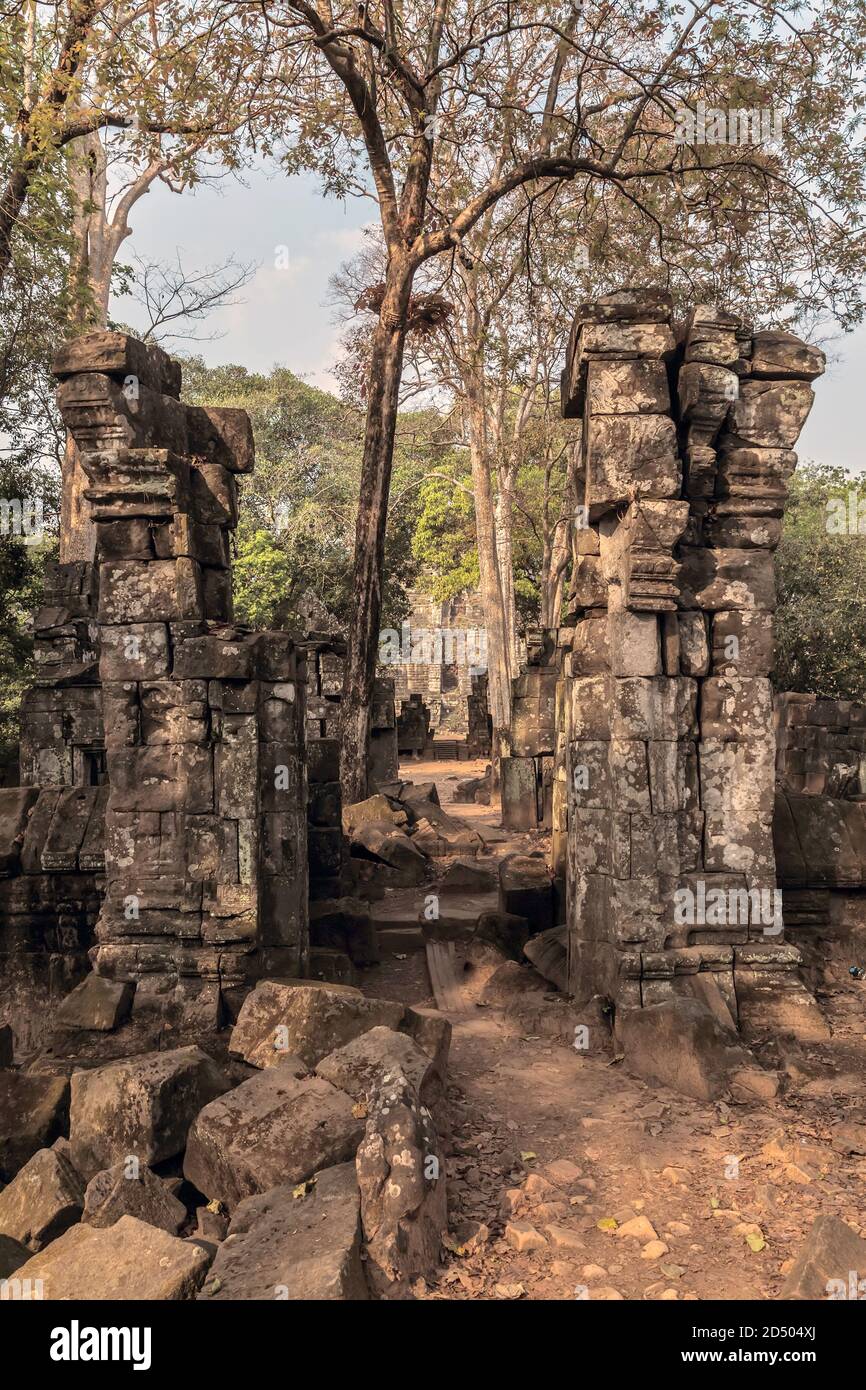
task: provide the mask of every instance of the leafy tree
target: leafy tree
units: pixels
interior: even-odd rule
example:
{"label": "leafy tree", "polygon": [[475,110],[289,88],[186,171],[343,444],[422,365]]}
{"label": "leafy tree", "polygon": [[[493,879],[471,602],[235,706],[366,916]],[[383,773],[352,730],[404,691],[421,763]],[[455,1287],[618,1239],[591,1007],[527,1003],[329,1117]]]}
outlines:
{"label": "leafy tree", "polygon": [[781,543],[776,554],[778,593],[775,682],[776,689],[810,692],[829,698],[866,699],[866,477],[842,469],[810,463],[800,466],[793,476]]}
{"label": "leafy tree", "polygon": [[[289,624],[298,599],[304,591],[312,591],[349,631],[356,605],[352,584],[352,548],[359,487],[363,414],[353,405],[308,384],[283,367],[265,375],[234,365],[207,367],[199,356],[184,360],[184,398],[191,402],[244,408],[250,416],[256,445],[256,470],[242,482],[234,571],[235,609],[238,620],[259,628]],[[442,424],[435,412],[409,412],[401,420],[394,470],[395,505],[390,524],[383,613],[386,625],[397,626],[407,610],[406,593],[416,574],[411,548],[420,488],[433,445],[429,439]]]}
{"label": "leafy tree", "polygon": [[[366,396],[367,411],[355,551],[356,616],[351,631],[345,691],[341,781],[351,800],[364,794],[371,685],[378,644],[387,513],[404,353],[419,314],[414,282],[423,265],[437,257],[460,258],[473,231],[499,202],[526,188],[530,203],[559,183],[573,186],[576,198],[603,204],[614,227],[627,206],[641,214],[653,269],[733,266],[739,282],[759,286],[769,313],[829,312],[850,326],[862,313],[861,279],[866,249],[859,220],[864,181],[864,146],[855,137],[860,116],[864,14],[861,0],[838,0],[812,11],[796,0],[708,0],[698,8],[649,0],[533,0],[533,4],[438,0],[434,5],[375,0],[359,9],[353,0],[319,6],[304,0],[287,0],[262,22],[284,29],[284,66],[280,73],[297,138],[286,165],[317,168],[330,191],[376,194],[386,258],[370,346]],[[701,101],[712,107],[760,106],[782,110],[784,131],[777,146],[712,144],[682,136],[681,114]]]}

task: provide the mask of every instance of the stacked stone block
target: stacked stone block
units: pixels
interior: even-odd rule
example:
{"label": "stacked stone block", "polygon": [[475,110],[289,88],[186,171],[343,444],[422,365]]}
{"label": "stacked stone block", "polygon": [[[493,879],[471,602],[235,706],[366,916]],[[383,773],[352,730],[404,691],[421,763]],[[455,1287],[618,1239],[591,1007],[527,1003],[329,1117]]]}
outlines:
{"label": "stacked stone block", "polygon": [[866,796],[866,706],[850,700],[831,700],[797,692],[784,692],[774,698],[774,718],[776,733],[776,773],[779,784],[784,790],[798,794],[849,799]]}
{"label": "stacked stone block", "polygon": [[370,737],[367,768],[368,792],[372,794],[384,785],[396,781],[399,768],[395,684],[394,678],[376,678],[374,682],[370,714]]}
{"label": "stacked stone block", "polygon": [[346,642],[336,632],[311,629],[304,634],[303,645],[306,657],[306,742],[308,757],[308,853],[310,901],[339,897],[342,891],[343,849],[342,842],[342,800],[339,780],[340,716],[346,649]]}
{"label": "stacked stone block", "polygon": [[560,675],[560,650],[556,644],[556,632],[529,633],[527,639],[527,665],[512,682],[512,719],[510,733],[510,755],[500,760],[502,823],[505,828],[527,831],[552,828],[554,757],[556,749],[556,693]]}
{"label": "stacked stone block", "polygon": [[422,756],[428,740],[430,725],[430,712],[419,693],[409,694],[408,700],[402,700],[397,717],[397,734],[398,754],[411,754],[418,758]]}
{"label": "stacked stone block", "polygon": [[94,564],[76,563],[46,566],[42,603],[34,618],[34,661],[36,672],[34,683],[23,695],[20,717],[20,782],[27,786],[97,785],[105,779],[101,694],[98,673],[97,638],[98,569]]}
{"label": "stacked stone block", "polygon": [[30,786],[0,789],[0,1017],[12,1027],[17,1055],[25,1056],[36,1050],[51,1029],[57,1004],[89,970],[88,956],[104,892],[104,821],[108,787],[58,785],[41,788]]}
{"label": "stacked stone block", "polygon": [[471,691],[467,698],[467,750],[470,757],[490,758],[492,746],[492,718],[489,711],[488,676],[479,674],[472,677]]}
{"label": "stacked stone block", "polygon": [[[687,977],[708,970],[736,1013],[737,996],[793,976],[798,957],[754,905],[776,886],[772,831],[775,753],[770,682],[775,598],[773,562],[797,437],[813,402],[810,381],[824,369],[823,354],[787,333],[756,333],[733,315],[699,305],[675,337],[670,298],[661,291],[621,291],[577,311],[563,381],[563,413],[583,420],[573,547],[574,626],[559,723],[565,754],[571,988],[581,999],[598,992],[630,1006],[653,1003],[685,989]],[[687,889],[695,905],[712,888],[736,892],[737,921],[677,913]]]}
{"label": "stacked stone block", "polygon": [[232,1012],[245,988],[262,973],[301,974],[306,958],[306,783],[304,765],[304,671],[290,637],[280,633],[251,633],[232,624],[229,535],[237,520],[237,478],[253,468],[252,433],[245,412],[191,407],[179,402],[180,370],[164,353],[119,333],[97,333],[68,344],[55,360],[60,410],[80,452],[97,539],[99,598],[96,616],[109,795],[106,810],[106,896],[96,932],[95,966],[100,974],[139,981],[135,1004],[177,1006],[185,1019],[211,1026]]}

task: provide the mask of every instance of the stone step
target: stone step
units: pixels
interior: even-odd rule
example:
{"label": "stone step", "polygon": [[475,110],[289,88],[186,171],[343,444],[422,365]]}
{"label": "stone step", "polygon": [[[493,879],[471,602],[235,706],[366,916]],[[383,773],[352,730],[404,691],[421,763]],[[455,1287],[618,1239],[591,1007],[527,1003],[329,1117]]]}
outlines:
{"label": "stone step", "polygon": [[380,954],[384,957],[395,954],[407,954],[425,951],[425,940],[424,933],[417,923],[414,927],[406,926],[389,926],[379,930],[378,935]]}

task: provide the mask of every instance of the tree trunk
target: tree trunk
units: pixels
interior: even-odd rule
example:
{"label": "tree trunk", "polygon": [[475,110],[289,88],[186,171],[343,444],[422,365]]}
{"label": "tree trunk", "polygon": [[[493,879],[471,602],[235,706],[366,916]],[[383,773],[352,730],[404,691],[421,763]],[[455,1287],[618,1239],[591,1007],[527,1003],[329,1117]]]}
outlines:
{"label": "tree trunk", "polygon": [[508,658],[508,636],[497,552],[496,529],[490,467],[486,451],[482,401],[473,383],[468,391],[470,450],[473,485],[481,596],[487,631],[488,688],[493,727],[493,761],[498,766],[499,757],[510,749],[511,697],[511,679]]}
{"label": "tree trunk", "polygon": [[514,580],[512,529],[513,513],[513,481],[506,470],[500,469],[499,474],[499,484],[495,507],[495,528],[498,566],[503,600],[506,629],[506,647],[509,672],[512,679],[518,672],[517,625]]}
{"label": "tree trunk", "polygon": [[340,777],[344,803],[357,802],[367,795],[367,759],[370,729],[370,707],[378,654],[382,591],[382,580],[387,511],[406,332],[406,317],[413,274],[397,265],[389,270],[383,302],[372,342],[368,379],[369,392],[355,541],[354,584],[358,604],[350,628],[343,693]]}
{"label": "tree trunk", "polygon": [[0,199],[0,288],[2,288],[11,261],[12,247],[12,235],[26,200],[30,179],[27,170],[19,169],[10,176]]}

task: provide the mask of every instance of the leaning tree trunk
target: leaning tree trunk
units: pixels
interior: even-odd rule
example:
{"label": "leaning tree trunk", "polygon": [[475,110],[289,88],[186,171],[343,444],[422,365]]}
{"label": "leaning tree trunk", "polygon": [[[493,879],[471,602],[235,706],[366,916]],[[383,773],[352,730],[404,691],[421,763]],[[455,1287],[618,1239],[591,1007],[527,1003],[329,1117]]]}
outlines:
{"label": "leaning tree trunk", "polygon": [[379,644],[383,565],[388,501],[406,332],[406,315],[411,289],[411,273],[394,272],[389,278],[371,348],[367,418],[356,528],[354,587],[357,603],[350,627],[342,705],[342,733],[340,775],[343,803],[353,803],[367,795],[367,760],[370,731],[370,710]]}

